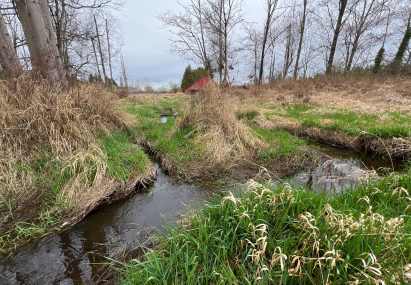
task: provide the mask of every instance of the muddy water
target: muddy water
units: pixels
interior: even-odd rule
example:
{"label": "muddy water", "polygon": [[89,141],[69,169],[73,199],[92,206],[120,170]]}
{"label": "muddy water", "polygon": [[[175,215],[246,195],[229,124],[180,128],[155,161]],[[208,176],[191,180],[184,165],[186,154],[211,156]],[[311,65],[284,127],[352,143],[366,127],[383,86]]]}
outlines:
{"label": "muddy water", "polygon": [[[90,214],[87,218],[70,229],[60,234],[39,242],[30,249],[19,253],[6,260],[0,261],[0,284],[88,284],[99,279],[105,267],[100,264],[108,261],[103,256],[111,256],[115,253],[124,245],[133,248],[139,245],[137,240],[141,241],[154,233],[155,229],[164,225],[164,218],[173,221],[178,220],[185,211],[184,203],[194,203],[206,200],[214,193],[219,191],[205,188],[174,184],[158,168],[157,164],[158,179],[149,191],[138,193],[127,199]],[[342,188],[351,186],[355,181],[354,173],[366,168],[377,169],[382,167],[391,168],[391,162],[366,156],[347,150],[316,144],[316,148],[335,159],[328,166],[297,174],[287,181],[298,185],[306,184],[314,189],[338,187]],[[396,170],[401,170],[403,166],[395,164]]]}
{"label": "muddy water", "polygon": [[185,204],[195,203],[209,199],[213,192],[208,188],[195,187],[184,184],[175,184],[164,174],[159,169],[156,163],[158,177],[154,185],[149,191],[138,193],[127,199],[95,212],[69,230],[40,242],[27,251],[21,252],[7,260],[0,261],[0,284],[88,284],[98,279],[102,272],[100,263],[108,262],[103,256],[110,256],[119,250],[123,245],[127,245],[131,248],[138,246],[137,235],[140,241],[145,239],[145,235],[153,234],[155,227],[160,228],[164,223],[164,218],[170,221],[177,221],[185,211]]}

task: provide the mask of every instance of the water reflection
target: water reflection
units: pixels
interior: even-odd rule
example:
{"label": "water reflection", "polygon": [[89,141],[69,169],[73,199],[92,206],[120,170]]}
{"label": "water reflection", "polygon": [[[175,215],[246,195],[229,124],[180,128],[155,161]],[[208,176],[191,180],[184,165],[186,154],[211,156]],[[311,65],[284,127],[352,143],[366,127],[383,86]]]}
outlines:
{"label": "water reflection", "polygon": [[324,154],[329,156],[330,160],[324,164],[308,171],[297,174],[286,181],[294,185],[305,185],[308,189],[313,189],[320,193],[327,192],[340,192],[351,187],[356,184],[362,179],[365,179],[390,172],[394,169],[396,171],[400,171],[405,169],[405,163],[397,162],[367,154],[362,154],[358,152],[346,149],[335,147],[325,144],[311,142],[310,145],[320,150]]}
{"label": "water reflection", "polygon": [[127,199],[93,213],[69,230],[39,243],[28,250],[20,253],[6,260],[0,261],[0,284],[76,284],[89,283],[98,278],[102,272],[100,263],[108,262],[104,257],[115,252],[125,244],[134,247],[138,245],[136,235],[144,228],[160,228],[166,218],[171,221],[177,221],[185,209],[184,203],[188,204],[206,200],[214,193],[210,189],[181,184],[175,184],[164,174],[158,170],[158,179],[149,191],[137,194]]}
{"label": "water reflection", "polygon": [[[95,212],[69,230],[40,242],[28,250],[21,252],[7,260],[0,261],[0,284],[87,284],[98,279],[102,272],[102,263],[107,261],[103,256],[109,256],[125,244],[134,247],[138,245],[137,237],[143,228],[155,229],[164,225],[164,217],[173,222],[179,219],[186,209],[183,203],[193,203],[206,200],[216,191],[208,188],[195,187],[185,184],[174,184],[158,168],[156,163],[158,178],[154,185],[149,191],[140,193]],[[318,191],[322,189],[338,189],[349,188],[352,184],[358,182],[358,174],[363,174],[365,167],[371,168],[390,167],[391,162],[362,155],[355,152],[320,145],[321,151],[339,160],[331,160],[328,164],[305,173],[298,174],[288,180],[291,184],[306,185]],[[396,171],[404,167],[395,163]]]}

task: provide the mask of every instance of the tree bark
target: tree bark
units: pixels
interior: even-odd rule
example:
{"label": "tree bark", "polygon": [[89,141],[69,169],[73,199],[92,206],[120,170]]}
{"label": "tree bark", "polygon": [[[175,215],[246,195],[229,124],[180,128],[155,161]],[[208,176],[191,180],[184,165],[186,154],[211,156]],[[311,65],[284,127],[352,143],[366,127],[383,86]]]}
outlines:
{"label": "tree bark", "polygon": [[92,45],[95,58],[96,64],[97,69],[99,78],[100,80],[102,79],[99,65],[98,58],[94,42],[94,40],[95,39],[91,38]]}
{"label": "tree bark", "polygon": [[333,39],[330,50],[330,55],[327,64],[326,70],[326,74],[330,74],[332,69],[335,53],[337,43],[338,39],[342,26],[342,22],[348,0],[339,0],[339,13],[335,29],[334,30],[334,34]]}
{"label": "tree bark", "polygon": [[298,79],[297,78],[299,66],[299,61],[302,48],[303,39],[305,30],[306,15],[307,1],[308,0],[303,0],[303,17],[301,22],[301,26],[299,43],[298,50],[297,54],[295,67],[293,77],[294,80]]}
{"label": "tree bark", "polygon": [[112,71],[111,56],[110,44],[109,33],[108,25],[108,21],[106,18],[106,31],[107,35],[108,49],[109,60],[110,76],[110,89],[113,89],[113,75]]}
{"label": "tree bark", "polygon": [[54,87],[61,87],[65,81],[63,69],[56,42],[55,35],[52,29],[51,16],[50,12],[40,6],[48,7],[46,0],[28,0],[24,1],[16,1],[16,7],[18,11],[29,50],[32,63],[33,70],[40,73],[45,79],[49,80]]}
{"label": "tree bark", "polygon": [[106,78],[107,78],[105,69],[103,53],[102,52],[100,37],[98,28],[97,21],[95,15],[94,16],[94,21],[95,23],[98,43],[98,45],[101,61],[102,68],[103,72],[103,77],[104,75],[103,81],[106,82]]}
{"label": "tree bark", "polygon": [[0,64],[5,74],[6,78],[15,78],[22,74],[23,70],[16,52],[13,46],[13,43],[11,39],[5,22],[0,11]]}
{"label": "tree bark", "polygon": [[258,83],[262,85],[263,76],[264,62],[266,43],[267,45],[267,40],[271,25],[273,15],[276,8],[277,2],[278,4],[278,0],[267,0],[267,16],[264,28],[264,33],[263,37],[262,50],[260,62],[260,66]]}
{"label": "tree bark", "polygon": [[63,68],[61,55],[58,49],[58,46],[57,41],[53,27],[50,10],[49,11],[48,1],[46,0],[39,0],[39,3],[43,17],[44,22],[48,36],[47,34],[48,40],[48,44],[50,45],[53,52],[54,53],[55,67],[59,77],[62,78],[65,76]]}
{"label": "tree bark", "polygon": [[121,64],[122,70],[125,86],[125,87],[128,91],[128,82],[125,66],[123,55],[121,50]]}

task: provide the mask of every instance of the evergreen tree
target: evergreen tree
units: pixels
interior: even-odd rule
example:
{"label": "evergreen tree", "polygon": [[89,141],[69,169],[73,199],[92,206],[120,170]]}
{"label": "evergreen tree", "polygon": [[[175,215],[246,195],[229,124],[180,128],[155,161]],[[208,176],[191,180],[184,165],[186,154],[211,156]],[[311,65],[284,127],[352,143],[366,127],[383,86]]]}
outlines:
{"label": "evergreen tree", "polygon": [[207,71],[204,68],[200,67],[198,68],[193,71],[193,75],[194,83],[198,81],[199,79],[205,75],[207,75]]}
{"label": "evergreen tree", "polygon": [[374,62],[375,63],[373,69],[373,73],[378,73],[380,71],[381,67],[381,62],[382,62],[385,50],[384,47],[381,47],[377,54],[377,55]]}
{"label": "evergreen tree", "polygon": [[192,85],[205,75],[207,75],[207,71],[204,68],[200,67],[194,70],[192,70],[191,65],[190,65],[186,67],[183,77],[181,85],[181,90],[183,91]]}
{"label": "evergreen tree", "polygon": [[407,25],[407,28],[403,38],[399,47],[393,63],[396,67],[400,65],[402,62],[403,58],[408,46],[411,36],[411,29],[410,25]]}
{"label": "evergreen tree", "polygon": [[181,86],[181,90],[183,91],[193,84],[194,84],[194,80],[193,73],[191,66],[192,65],[188,65],[185,70],[182,81]]}

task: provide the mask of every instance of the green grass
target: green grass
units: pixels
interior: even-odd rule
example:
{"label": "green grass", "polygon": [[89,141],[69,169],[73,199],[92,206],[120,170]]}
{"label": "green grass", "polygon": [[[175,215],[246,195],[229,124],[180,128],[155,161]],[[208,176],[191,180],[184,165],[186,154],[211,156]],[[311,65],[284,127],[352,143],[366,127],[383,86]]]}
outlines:
{"label": "green grass", "polygon": [[[172,110],[181,112],[181,100],[174,100],[160,101],[154,100],[151,102],[145,102],[142,104],[133,104],[126,107],[127,112],[136,116],[138,123],[134,131],[136,136],[140,138],[151,147],[151,150],[167,160],[173,167],[177,178],[184,175],[190,175],[189,170],[191,166],[208,158],[203,148],[195,139],[197,133],[193,126],[189,126],[184,129],[180,129],[176,127],[176,119],[169,117],[166,123],[162,125],[160,114]],[[267,143],[268,147],[257,154],[256,162],[263,163],[268,163],[279,159],[283,160],[293,156],[293,161],[298,159],[298,154],[306,145],[305,141],[284,131],[274,131],[266,130],[256,127],[249,127]],[[238,120],[247,119],[251,125],[253,120],[258,114],[255,112],[248,112],[237,116]],[[219,172],[223,177],[225,173],[230,173],[229,168],[222,165]]]}
{"label": "green grass", "polygon": [[249,111],[243,114],[238,114],[237,117],[239,119],[244,119],[251,120],[257,117],[258,115],[258,113],[254,111]]}
{"label": "green grass", "polygon": [[[15,172],[33,177],[33,183],[27,191],[37,191],[40,189],[46,190],[42,198],[43,202],[37,216],[26,220],[22,219],[22,214],[29,209],[21,209],[16,200],[11,199],[0,201],[0,209],[7,209],[3,213],[0,222],[6,222],[11,218],[15,223],[9,231],[0,237],[0,253],[6,253],[10,251],[10,248],[15,248],[20,244],[26,241],[45,236],[59,230],[56,226],[61,223],[67,209],[70,205],[70,201],[62,201],[60,196],[61,192],[73,177],[80,175],[87,175],[89,185],[84,186],[92,186],[97,169],[94,160],[88,160],[85,165],[76,167],[74,171],[59,161],[50,159],[52,154],[45,152],[42,158],[24,164],[16,163],[13,167]],[[148,157],[140,147],[133,144],[135,134],[130,130],[123,129],[113,133],[109,136],[105,135],[100,136],[99,141],[104,154],[108,169],[107,174],[110,177],[119,180],[126,181],[132,177],[144,174],[150,162]]]}
{"label": "green grass", "polygon": [[125,264],[120,284],[348,284],[357,280],[362,284],[377,284],[381,279],[388,285],[395,279],[396,284],[405,284],[403,268],[411,262],[411,219],[410,196],[403,189],[411,189],[411,169],[407,173],[391,175],[376,181],[371,181],[332,196],[324,195],[302,188],[292,188],[288,185],[279,183],[274,185],[252,183],[248,184],[248,188],[235,195],[228,193],[225,197],[215,196],[213,201],[192,212],[177,226],[169,225],[165,231],[156,238],[154,250],[145,249],[146,253],[142,259],[135,259]]}
{"label": "green grass", "polygon": [[127,108],[127,112],[138,116],[138,124],[133,130],[136,136],[142,138],[144,142],[148,143],[151,147],[151,151],[159,155],[171,163],[175,169],[177,176],[186,171],[190,163],[201,160],[204,154],[200,150],[199,146],[195,144],[194,139],[196,133],[192,126],[182,129],[175,128],[176,119],[172,117],[167,117],[167,122],[162,125],[161,120],[160,113],[165,112],[170,112],[170,108],[174,112],[179,110],[181,102],[177,100],[172,101],[170,100],[166,102],[162,101],[137,105],[132,105]]}
{"label": "green grass", "polygon": [[[364,132],[383,138],[400,137],[406,137],[411,135],[410,129],[411,123],[411,117],[404,113],[400,112],[380,112],[378,115],[374,114],[361,114],[357,109],[342,109],[331,107],[326,108],[314,107],[303,105],[295,105],[282,108],[287,113],[277,112],[278,107],[273,108],[274,114],[282,117],[300,120],[304,126],[311,127],[317,127],[325,130],[340,131],[347,133],[349,135],[357,135]],[[385,120],[381,120],[379,116],[385,116],[390,119]],[[322,121],[324,119],[332,121],[331,125]],[[320,111],[326,110],[325,114]]]}
{"label": "green grass", "polygon": [[289,133],[281,130],[275,131],[254,127],[253,130],[261,136],[265,142],[269,144],[270,147],[266,150],[260,151],[258,154],[258,160],[265,163],[274,160],[281,159],[285,159],[290,157],[297,158],[297,153],[303,149],[306,145],[306,141],[301,139],[296,136]]}
{"label": "green grass", "polygon": [[145,173],[147,166],[150,162],[148,158],[140,147],[133,144],[133,136],[128,130],[122,130],[114,133],[109,136],[105,136],[100,139],[103,146],[103,150],[107,157],[107,165],[109,170],[109,174],[114,178],[125,181],[130,178],[136,175]]}

